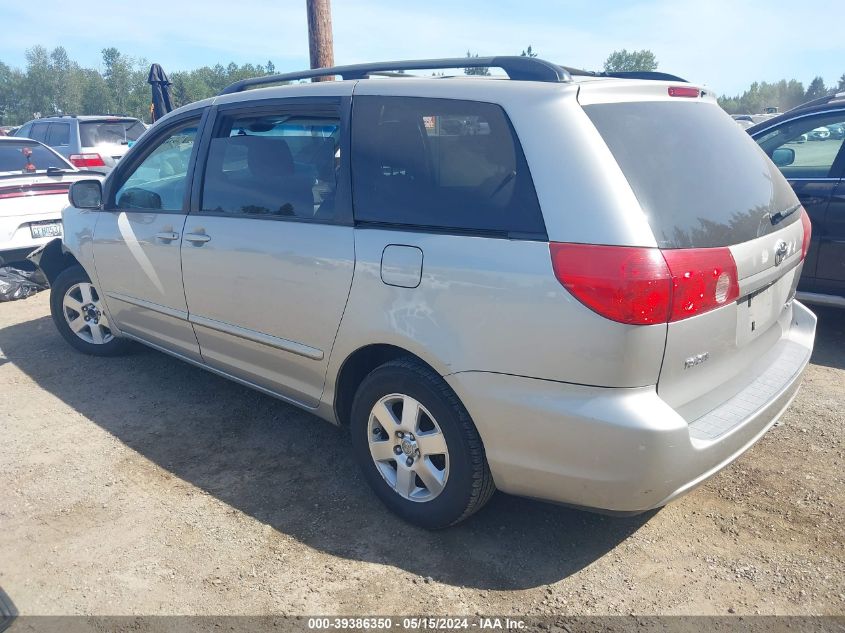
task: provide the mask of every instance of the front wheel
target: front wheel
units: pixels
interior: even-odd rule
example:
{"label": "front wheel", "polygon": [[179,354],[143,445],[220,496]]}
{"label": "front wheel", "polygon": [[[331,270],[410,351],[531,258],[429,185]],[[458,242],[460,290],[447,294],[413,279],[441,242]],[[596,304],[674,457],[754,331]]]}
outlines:
{"label": "front wheel", "polygon": [[100,294],[81,266],[73,266],[61,272],[51,286],[50,306],[53,320],[60,333],[67,342],[77,350],[90,355],[101,356],[112,356],[124,353],[129,342],[116,337],[111,329]]}
{"label": "front wheel", "polygon": [[435,529],[456,524],[480,509],[488,500],[495,489],[480,437],[468,413],[454,392],[442,378],[425,365],[413,358],[403,358],[382,365],[369,374],[360,385],[353,402],[350,428],[354,454],[368,482],[382,502],[402,518],[421,527]]}

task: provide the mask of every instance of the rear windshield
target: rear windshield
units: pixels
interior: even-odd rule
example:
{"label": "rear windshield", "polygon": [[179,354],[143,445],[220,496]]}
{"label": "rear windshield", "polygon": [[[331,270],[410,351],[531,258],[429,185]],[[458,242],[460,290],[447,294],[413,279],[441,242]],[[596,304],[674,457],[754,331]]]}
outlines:
{"label": "rear windshield", "polygon": [[128,142],[137,140],[146,129],[140,121],[133,119],[120,120],[86,121],[80,123],[80,138],[82,147],[94,147],[101,144],[128,144]]}
{"label": "rear windshield", "polygon": [[45,147],[36,143],[23,141],[19,142],[1,141],[0,146],[0,172],[31,173],[46,171],[50,167],[65,169],[72,169],[72,167],[56,154]]}
{"label": "rear windshield", "polygon": [[795,213],[773,226],[770,217],[795,207],[797,200],[788,183],[751,138],[721,109],[711,104],[675,102],[634,102],[587,105],[584,109],[604,139],[626,177],[646,214],[659,246],[665,248],[718,247],[744,242],[780,229],[785,225],[799,219],[799,214]]}

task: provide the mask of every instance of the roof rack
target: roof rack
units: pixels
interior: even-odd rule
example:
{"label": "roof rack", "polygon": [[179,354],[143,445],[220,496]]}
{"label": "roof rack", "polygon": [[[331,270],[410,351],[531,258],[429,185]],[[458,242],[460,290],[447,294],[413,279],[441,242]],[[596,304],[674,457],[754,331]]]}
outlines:
{"label": "roof rack", "polygon": [[257,86],[327,76],[341,76],[344,80],[364,79],[373,74],[389,73],[391,71],[493,67],[503,69],[510,79],[520,81],[571,82],[570,73],[562,67],[542,59],[519,56],[497,56],[495,57],[476,57],[397,61],[369,63],[316,69],[245,79],[227,86],[219,95],[235,93]]}

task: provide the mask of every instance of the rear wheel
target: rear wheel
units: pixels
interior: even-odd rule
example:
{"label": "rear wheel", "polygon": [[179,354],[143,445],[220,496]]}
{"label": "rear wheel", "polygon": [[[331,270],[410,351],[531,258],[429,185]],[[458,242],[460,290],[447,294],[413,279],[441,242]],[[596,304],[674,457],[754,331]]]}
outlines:
{"label": "rear wheel", "polygon": [[128,342],[116,337],[112,331],[99,293],[81,266],[73,266],[61,272],[51,286],[51,315],[56,326],[63,338],[76,349],[87,354],[99,356],[112,356],[120,354],[126,350]]}
{"label": "rear wheel", "polygon": [[483,506],[495,490],[480,437],[468,413],[452,390],[439,375],[412,357],[389,362],[377,368],[364,379],[357,392],[352,406],[351,427],[353,450],[366,479],[377,495],[390,509],[407,521],[428,529],[444,528],[464,520]]}

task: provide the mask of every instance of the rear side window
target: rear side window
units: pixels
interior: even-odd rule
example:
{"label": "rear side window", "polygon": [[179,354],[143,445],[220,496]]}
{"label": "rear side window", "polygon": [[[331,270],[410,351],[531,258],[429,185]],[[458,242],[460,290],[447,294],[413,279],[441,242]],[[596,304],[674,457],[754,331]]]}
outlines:
{"label": "rear side window", "polygon": [[352,153],[355,220],[417,227],[544,238],[545,228],[536,195],[523,153],[505,113],[499,106],[486,103],[441,99],[361,96],[354,99]]}
{"label": "rear side window", "polygon": [[138,139],[146,129],[141,122],[135,119],[116,119],[114,120],[92,121],[82,121],[79,125],[81,147],[93,147],[103,144],[122,144],[126,145]]}
{"label": "rear side window", "polygon": [[28,136],[33,139],[41,142],[45,142],[49,124],[50,123],[34,123],[32,127]]}
{"label": "rear side window", "polygon": [[340,162],[340,120],[334,113],[308,114],[281,111],[277,113],[258,112],[224,117],[210,146],[203,186],[201,207],[204,212],[272,217],[292,217],[317,220],[331,220],[335,214],[336,175]]}
{"label": "rear side window", "polygon": [[626,177],[647,217],[658,245],[665,248],[720,247],[744,242],[781,229],[784,225],[799,220],[800,214],[794,213],[781,223],[773,225],[770,217],[797,205],[797,199],[785,179],[746,132],[717,106],[705,103],[671,102],[629,102],[588,105],[583,108],[600,133]]}
{"label": "rear side window", "polygon": [[65,146],[69,146],[70,129],[70,125],[66,123],[51,123],[48,131],[46,144],[53,147]]}

